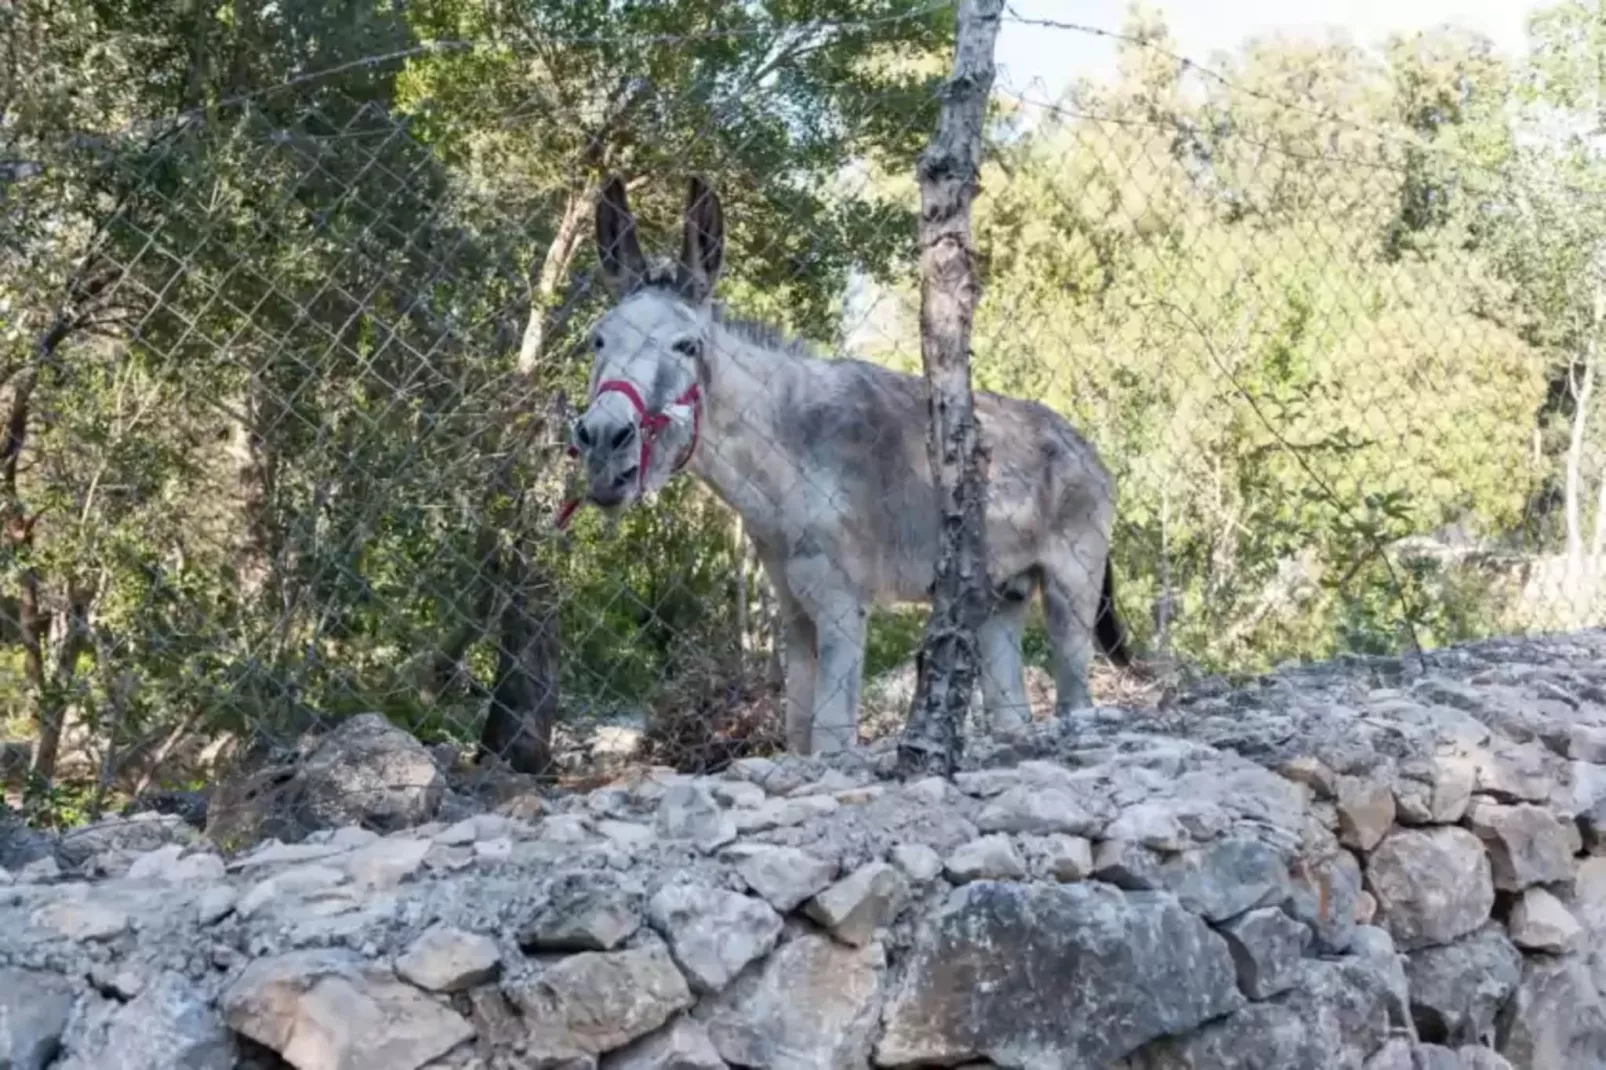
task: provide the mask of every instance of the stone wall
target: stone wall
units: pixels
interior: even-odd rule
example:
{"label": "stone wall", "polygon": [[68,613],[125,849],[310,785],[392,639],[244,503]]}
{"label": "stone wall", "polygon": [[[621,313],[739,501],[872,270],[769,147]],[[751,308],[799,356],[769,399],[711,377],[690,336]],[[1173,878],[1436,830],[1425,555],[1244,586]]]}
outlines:
{"label": "stone wall", "polygon": [[0,997],[0,1068],[75,1070],[402,1070],[462,1068],[827,1068],[962,1065],[1109,1070],[1376,1068],[1587,1070],[1606,1062],[1606,634],[1494,642],[1432,654],[1425,666],[1363,659],[1279,673],[1244,689],[1208,688],[1160,711],[1091,710],[1009,746],[980,750],[957,780],[890,781],[883,749],[838,762],[743,760],[716,778],[645,769],[599,790],[545,801],[512,796],[490,810],[453,785],[451,764],[374,717],[357,718],[273,775],[277,811],[249,824],[281,835],[227,857],[177,817],[148,815],[83,830],[63,840],[0,842]]}

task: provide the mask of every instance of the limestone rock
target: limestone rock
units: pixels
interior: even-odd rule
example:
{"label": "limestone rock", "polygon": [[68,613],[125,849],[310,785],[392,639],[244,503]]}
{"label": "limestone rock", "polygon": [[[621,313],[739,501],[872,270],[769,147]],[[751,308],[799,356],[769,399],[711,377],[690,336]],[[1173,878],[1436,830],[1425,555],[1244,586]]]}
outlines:
{"label": "limestone rock", "polygon": [[421,867],[432,846],[430,840],[422,837],[397,836],[382,839],[352,853],[346,860],[346,869],[356,883],[365,888],[383,889],[394,887],[415,874]]}
{"label": "limestone rock", "polygon": [[976,828],[985,833],[1062,833],[1085,836],[1097,833],[1105,824],[1085,810],[1074,795],[1056,788],[1035,788],[1025,785],[1016,785],[996,796],[982,810],[976,819]]}
{"label": "limestone rock", "polygon": [[676,783],[667,787],[659,804],[656,820],[656,832],[662,838],[670,840],[691,840],[701,851],[712,851],[734,840],[739,832],[736,820],[720,806],[708,790],[694,783]]}
{"label": "limestone rock", "polygon": [[426,749],[411,735],[375,712],[349,718],[324,738],[295,773],[295,817],[306,829],[333,828],[354,824],[387,832],[421,824],[433,817],[446,791],[445,779]]}
{"label": "limestone rock", "polygon": [[1336,804],[1339,823],[1338,833],[1340,842],[1344,846],[1368,852],[1376,846],[1394,823],[1396,813],[1394,792],[1389,784],[1379,779],[1345,776],[1338,779]]}
{"label": "limestone rock", "polygon": [[1512,908],[1508,924],[1512,943],[1521,948],[1558,954],[1574,950],[1581,941],[1583,934],[1582,926],[1563,903],[1548,891],[1538,886],[1526,888]]}
{"label": "limestone rock", "polygon": [[1402,767],[1400,777],[1395,784],[1396,817],[1403,823],[1415,825],[1428,824],[1453,824],[1461,819],[1470,801],[1476,780],[1477,768],[1472,760],[1464,755],[1449,753],[1426,758],[1418,767],[1409,764]]}
{"label": "limestone rock", "polygon": [[548,1051],[598,1054],[620,1048],[660,1027],[695,1001],[684,978],[662,945],[653,945],[616,952],[583,952],[564,959],[535,976],[506,986],[509,995],[522,1012],[531,1037]]}
{"label": "limestone rock", "polygon": [[164,971],[126,1004],[94,997],[89,1008],[76,1020],[64,1041],[66,1056],[58,1065],[61,1070],[233,1070],[236,1064],[236,1041],[216,1009],[196,986],[178,973]]}
{"label": "limestone rock", "polygon": [[938,877],[943,869],[943,861],[940,855],[932,848],[924,844],[908,843],[902,843],[892,846],[888,855],[890,861],[901,869],[910,880],[918,884],[924,884]]}
{"label": "limestone rock", "polygon": [[895,867],[887,863],[871,862],[859,868],[810,900],[805,912],[840,941],[861,948],[874,937],[876,930],[890,924],[908,903],[911,891],[907,878]]}
{"label": "limestone rock", "polygon": [[866,1068],[879,1016],[886,965],[880,946],[850,948],[818,934],[806,934],[789,941],[767,960],[756,976],[747,975],[717,1000],[708,1018],[709,1033],[720,1055],[730,1064],[762,1070],[806,1070],[813,1067]]}
{"label": "limestone rock", "polygon": [[783,914],[788,913],[804,901],[827,887],[839,871],[836,863],[820,859],[798,848],[755,844],[733,848],[726,854],[735,858],[737,871],[749,888],[761,896],[777,911]]}
{"label": "limestone rock", "polygon": [[0,1066],[12,1070],[44,1070],[55,1057],[73,1009],[75,998],[72,986],[59,975],[16,969],[0,968]]}
{"label": "limestone rock", "polygon": [[1535,957],[1526,961],[1516,991],[1500,1014],[1498,1051],[1515,1067],[1525,1070],[1565,1070],[1606,1065],[1606,1002],[1596,987],[1583,960],[1570,956],[1558,958]]}
{"label": "limestone rock", "polygon": [[960,883],[977,880],[1020,879],[1026,876],[1025,865],[1008,836],[1003,834],[991,834],[969,841],[953,851],[945,862],[945,869],[951,879]]}
{"label": "limestone rock", "polygon": [[1411,1050],[1411,1062],[1412,1070],[1464,1070],[1461,1060],[1456,1051],[1442,1046],[1430,1044],[1420,1044]]}
{"label": "limestone rock", "polygon": [[1511,1064],[1502,1056],[1488,1047],[1467,1045],[1458,1049],[1457,1054],[1461,1061],[1463,1070],[1513,1070]]}
{"label": "limestone rock", "polygon": [[1581,845],[1576,827],[1543,807],[1529,804],[1502,805],[1477,799],[1467,812],[1466,822],[1489,851],[1495,888],[1508,891],[1519,891],[1533,884],[1565,881],[1572,876],[1574,856]]}
{"label": "limestone rock", "polygon": [[642,920],[643,896],[620,885],[615,879],[602,875],[580,873],[565,875],[553,883],[546,902],[533,919],[517,933],[520,947],[544,951],[608,951],[618,947],[638,930]]}
{"label": "limestone rock", "polygon": [[745,966],[769,952],[775,946],[783,927],[782,919],[766,902],[737,893],[699,884],[679,883],[667,885],[650,899],[647,912],[652,925],[668,940],[674,958],[691,982],[700,992],[715,993],[723,989]]}
{"label": "limestone rock", "polygon": [[[1006,1066],[1103,1066],[1159,1036],[1181,1033],[1239,1006],[1235,969],[1225,941],[1168,896],[1149,893],[1125,894],[1095,882],[1061,885],[1028,885],[979,880],[958,889],[920,925],[907,970],[883,1014],[885,1030],[877,1047],[877,1063],[891,1067],[958,1061],[981,1055]],[[1058,979],[1050,989],[1041,984],[1044,976]]]}
{"label": "limestone rock", "polygon": [[1129,1062],[1133,1070],[1319,1070],[1358,1066],[1382,1046],[1387,1036],[1387,1004],[1389,997],[1385,984],[1362,963],[1344,958],[1333,962],[1305,960],[1299,985],[1275,1001],[1254,1003],[1191,1034],[1158,1040],[1136,1053]]}
{"label": "limestone rock", "polygon": [[[1190,837],[1178,815],[1177,807],[1160,801],[1147,801],[1126,808],[1102,833],[1109,840],[1135,843],[1158,851],[1180,851],[1191,843]],[[1088,830],[1066,829],[1038,830],[1043,831],[1061,831],[1084,835],[1098,833],[1095,827]]]}
{"label": "limestone rock", "polygon": [[1312,928],[1317,949],[1329,952],[1342,952],[1348,948],[1357,924],[1357,909],[1362,888],[1362,872],[1359,863],[1347,850],[1338,849],[1323,857],[1296,859],[1291,867],[1289,911]]}
{"label": "limestone rock", "polygon": [[470,1023],[418,990],[371,966],[350,951],[309,949],[256,960],[224,991],[221,1001],[227,1023],[235,1031],[275,1051],[298,1070],[416,1070],[475,1035]]}
{"label": "limestone rock", "polygon": [[1094,872],[1094,857],[1091,843],[1083,837],[1058,834],[1023,838],[1023,846],[1033,873],[1061,882],[1071,882],[1086,879]]}
{"label": "limestone rock", "polygon": [[617,1051],[605,1055],[600,1062],[600,1070],[726,1070],[727,1065],[714,1046],[703,1023],[687,1016],[681,1018]]}
{"label": "limestone rock", "polygon": [[1407,956],[1406,972],[1409,983],[1412,1015],[1420,1035],[1453,1045],[1480,1044],[1493,1039],[1496,1014],[1515,989],[1521,977],[1522,957],[1496,923],[1492,923],[1451,944],[1412,951]]}
{"label": "limestone rock", "polygon": [[1489,861],[1477,837],[1459,827],[1435,827],[1424,829],[1399,829],[1386,836],[1368,860],[1367,883],[1377,900],[1382,922],[1403,951],[1447,942],[1478,928],[1487,918],[1495,900]]}
{"label": "limestone rock", "polygon": [[1366,1060],[1363,1070],[1415,1070],[1412,1045],[1409,1040],[1403,1037],[1395,1037],[1386,1042],[1379,1050]]}
{"label": "limestone rock", "polygon": [[500,955],[495,941],[485,936],[438,923],[420,935],[396,961],[396,972],[400,977],[426,990],[447,993],[467,990],[495,978],[500,964]]}
{"label": "limestone rock", "polygon": [[1239,987],[1251,999],[1262,1000],[1277,995],[1297,982],[1301,958],[1312,936],[1308,927],[1275,906],[1250,911],[1222,925],[1219,930],[1226,939],[1236,967]]}

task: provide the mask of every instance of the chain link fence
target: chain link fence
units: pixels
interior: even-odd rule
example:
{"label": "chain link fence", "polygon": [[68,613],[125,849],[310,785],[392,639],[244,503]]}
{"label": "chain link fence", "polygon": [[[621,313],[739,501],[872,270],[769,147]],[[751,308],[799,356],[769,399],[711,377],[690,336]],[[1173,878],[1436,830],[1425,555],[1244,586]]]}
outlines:
{"label": "chain link fence", "polygon": [[[200,792],[237,771],[278,767],[307,735],[376,712],[466,769],[514,769],[563,785],[604,781],[630,762],[703,770],[785,748],[782,610],[750,530],[702,480],[682,473],[651,502],[612,514],[582,507],[561,531],[553,521],[585,469],[565,452],[591,393],[596,319],[614,304],[593,246],[595,207],[606,176],[621,175],[648,250],[676,251],[687,175],[705,175],[723,203],[725,307],[802,346],[920,373],[917,160],[934,130],[954,37],[954,6],[913,0],[836,0],[748,5],[435,2],[411,5],[260,6],[116,15],[72,3],[0,9],[0,416],[5,585],[0,624],[0,720],[7,801],[42,823],[71,823],[140,799]],[[1289,659],[1404,652],[1494,633],[1597,625],[1606,500],[1596,353],[1606,294],[1596,117],[1591,46],[1540,20],[1532,61],[1505,60],[1474,38],[1443,29],[1365,51],[1341,42],[1259,41],[1207,65],[1178,54],[1157,17],[1137,13],[1121,32],[1005,15],[1006,32],[1114,39],[1117,72],[1055,93],[1000,72],[973,224],[982,286],[971,352],[976,388],[1038,402],[1073,421],[1119,487],[1110,556],[1134,665],[1094,670],[1100,702],[1161,702],[1196,673],[1257,672]],[[878,607],[867,620],[860,735],[894,735],[909,707],[924,616],[917,607]],[[1033,717],[1053,713],[1051,632],[1034,603],[1022,642]],[[825,427],[880,464],[902,447],[892,428]]]}

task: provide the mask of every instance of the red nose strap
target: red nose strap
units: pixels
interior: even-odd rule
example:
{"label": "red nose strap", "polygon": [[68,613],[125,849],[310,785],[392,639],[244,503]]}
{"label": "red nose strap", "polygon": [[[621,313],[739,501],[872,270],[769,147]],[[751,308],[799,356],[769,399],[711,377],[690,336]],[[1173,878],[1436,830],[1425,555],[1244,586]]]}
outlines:
{"label": "red nose strap", "polygon": [[[658,437],[671,421],[666,413],[648,411],[634,383],[614,378],[599,384],[591,400],[592,405],[606,392],[616,392],[626,396],[636,411],[639,424],[641,444],[638,466],[638,490],[644,494],[652,456]],[[692,437],[687,447],[677,459],[671,471],[676,474],[685,467],[694,453],[700,439],[701,399],[699,385],[694,383],[672,404],[680,405],[691,404],[693,413]],[[566,528],[582,502],[578,497],[564,501],[554,522],[560,530]],[[571,444],[567,450],[570,457],[578,457],[578,450]]]}

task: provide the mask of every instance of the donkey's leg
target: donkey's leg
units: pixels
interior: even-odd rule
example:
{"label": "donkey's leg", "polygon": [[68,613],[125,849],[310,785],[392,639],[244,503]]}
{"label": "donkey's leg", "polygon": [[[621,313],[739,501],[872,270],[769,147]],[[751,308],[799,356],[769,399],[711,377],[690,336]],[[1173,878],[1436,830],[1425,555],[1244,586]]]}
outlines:
{"label": "donkey's leg", "polygon": [[1094,624],[1100,596],[1104,554],[1091,552],[1086,545],[1062,543],[1043,565],[1043,596],[1052,650],[1056,688],[1055,716],[1062,719],[1071,711],[1092,706],[1089,675],[1094,652]]}
{"label": "donkey's leg", "polygon": [[856,746],[868,609],[833,564],[819,554],[788,562],[787,577],[794,596],[813,620],[818,642],[818,671],[816,680],[809,751],[813,754],[832,754]]}
{"label": "donkey's leg", "polygon": [[1024,731],[1030,723],[1030,709],[1024,681],[1024,667],[1021,648],[1029,600],[1035,586],[1035,577],[1027,572],[1008,582],[996,592],[990,615],[979,630],[980,684],[988,732],[994,735],[1013,735]]}
{"label": "donkey's leg", "polygon": [[786,579],[785,569],[766,557],[762,558],[776,596],[782,646],[785,687],[785,736],[788,751],[795,754],[808,754],[812,730],[814,699],[818,669],[817,633],[814,622],[792,594]]}

